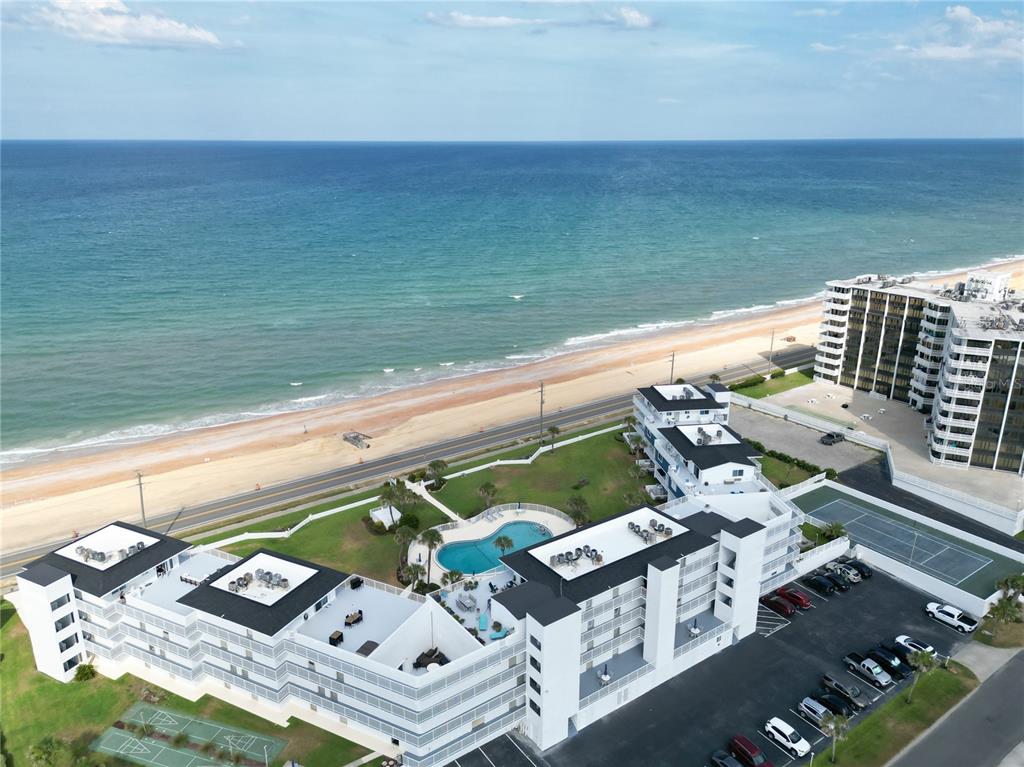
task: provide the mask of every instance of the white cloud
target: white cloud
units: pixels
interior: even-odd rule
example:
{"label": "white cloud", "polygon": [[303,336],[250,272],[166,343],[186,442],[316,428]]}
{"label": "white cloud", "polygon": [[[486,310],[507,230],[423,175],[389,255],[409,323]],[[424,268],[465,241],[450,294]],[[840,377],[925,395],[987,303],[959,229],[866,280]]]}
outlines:
{"label": "white cloud", "polygon": [[526,26],[538,26],[552,24],[554,20],[538,18],[527,18],[504,16],[483,16],[467,14],[456,11],[451,11],[446,13],[427,12],[426,19],[431,22],[443,25],[464,28],[504,28]]}
{"label": "white cloud", "polygon": [[181,22],[154,12],[133,11],[121,0],[52,0],[39,10],[35,19],[72,38],[111,45],[154,47],[224,47],[216,34],[202,27]]}
{"label": "white cloud", "polygon": [[604,15],[604,19],[610,23],[619,24],[627,28],[634,29],[646,29],[653,26],[653,20],[647,15],[632,7],[622,6]]}
{"label": "white cloud", "polygon": [[813,8],[797,10],[793,14],[794,16],[803,17],[827,17],[840,15],[841,10],[837,8]]}
{"label": "white cloud", "polygon": [[950,62],[971,61],[1019,61],[1024,59],[1024,23],[1014,18],[985,18],[976,14],[966,5],[947,6],[942,22],[932,25],[917,45],[900,44],[894,47],[892,51],[919,59]]}
{"label": "white cloud", "polygon": [[845,47],[841,46],[835,46],[817,42],[812,42],[809,47],[811,51],[821,53],[830,53],[842,51]]}

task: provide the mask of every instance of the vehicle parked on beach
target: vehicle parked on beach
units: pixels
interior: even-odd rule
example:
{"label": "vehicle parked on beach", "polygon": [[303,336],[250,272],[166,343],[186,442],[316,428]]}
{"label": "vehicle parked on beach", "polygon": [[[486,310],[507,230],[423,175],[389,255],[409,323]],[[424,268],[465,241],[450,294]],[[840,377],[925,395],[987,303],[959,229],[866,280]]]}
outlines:
{"label": "vehicle parked on beach", "polygon": [[954,629],[961,633],[971,633],[978,627],[978,621],[963,611],[951,605],[932,602],[926,605],[925,612],[929,617]]}

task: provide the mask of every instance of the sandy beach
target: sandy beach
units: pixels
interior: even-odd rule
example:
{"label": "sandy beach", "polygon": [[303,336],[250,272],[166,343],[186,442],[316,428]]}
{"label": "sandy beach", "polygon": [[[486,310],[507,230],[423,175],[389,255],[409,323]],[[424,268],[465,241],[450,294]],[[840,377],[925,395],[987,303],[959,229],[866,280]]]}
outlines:
{"label": "sandy beach", "polygon": [[[2,476],[2,550],[7,552],[70,535],[73,530],[88,530],[115,519],[138,520],[139,512],[135,471],[144,473],[147,512],[157,514],[351,464],[531,416],[538,411],[537,385],[544,380],[547,412],[626,392],[668,378],[670,352],[676,352],[676,377],[733,365],[768,353],[772,330],[777,353],[792,345],[814,345],[822,309],[818,301],[811,302],[635,338],[601,348],[578,351],[512,368],[430,383],[340,405],[172,435],[147,442],[77,454],[55,454],[43,461],[11,468]],[[1024,289],[1024,259],[987,267],[991,270],[1010,273],[1015,288]],[[359,431],[372,436],[372,448],[359,451],[340,438],[347,431]],[[963,272],[929,278],[937,284],[962,278]]]}

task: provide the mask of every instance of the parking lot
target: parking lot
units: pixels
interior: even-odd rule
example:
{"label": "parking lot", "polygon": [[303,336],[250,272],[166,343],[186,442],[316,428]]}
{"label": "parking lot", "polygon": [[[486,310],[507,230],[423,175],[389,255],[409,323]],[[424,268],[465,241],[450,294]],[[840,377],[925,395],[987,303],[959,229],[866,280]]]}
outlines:
{"label": "parking lot", "polygon": [[[844,669],[841,658],[850,651],[862,652],[881,641],[905,633],[933,645],[940,654],[950,654],[954,644],[962,640],[956,633],[928,619],[922,608],[930,598],[878,572],[846,593],[823,598],[801,587],[814,601],[814,608],[794,616],[789,622],[751,636],[671,680],[540,756],[532,756],[535,767],[596,767],[630,765],[702,765],[735,734],[745,734],[761,747],[777,767],[792,767],[809,762],[809,756],[796,761],[762,736],[763,723],[770,717],[779,716],[795,727],[820,755],[830,743],[822,733],[794,713],[800,700],[818,689],[823,672],[833,672],[878,699],[866,712],[854,716],[852,726],[894,692],[882,693]],[[462,767],[471,766],[460,757]]]}

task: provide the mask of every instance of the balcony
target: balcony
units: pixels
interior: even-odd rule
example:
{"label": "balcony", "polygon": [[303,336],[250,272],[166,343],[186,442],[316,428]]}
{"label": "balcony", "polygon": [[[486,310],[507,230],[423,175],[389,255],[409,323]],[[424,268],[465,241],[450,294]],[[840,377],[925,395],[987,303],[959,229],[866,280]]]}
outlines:
{"label": "balcony", "polygon": [[966,370],[980,371],[987,372],[989,365],[988,360],[969,360],[965,358],[959,358],[955,356],[951,356],[948,363],[959,371]]}
{"label": "balcony", "polygon": [[958,404],[949,401],[944,397],[941,398],[941,408],[946,411],[954,413],[969,414],[975,417],[980,411],[981,405],[980,401],[972,405]]}
{"label": "balcony", "polygon": [[832,312],[841,314],[845,316],[851,305],[847,302],[842,302],[831,299],[826,299],[823,304],[823,307],[826,312]]}
{"label": "balcony", "polygon": [[945,427],[968,428],[972,427],[976,422],[976,417],[972,416],[957,415],[953,413],[947,413],[939,412],[934,415],[934,422]]}
{"label": "balcony", "polygon": [[959,373],[954,370],[946,369],[943,374],[944,379],[951,384],[961,384],[983,388],[987,376],[971,373]]}
{"label": "balcony", "polygon": [[830,349],[839,352],[843,349],[844,343],[844,338],[842,337],[836,338],[835,336],[824,334],[820,334],[817,339],[818,349]]}
{"label": "balcony", "polygon": [[950,443],[943,444],[942,440],[933,438],[930,442],[930,446],[932,450],[946,454],[966,457],[969,458],[973,450],[969,447],[964,447],[960,444]]}
{"label": "balcony", "polygon": [[974,355],[988,359],[991,355],[991,346],[987,344],[984,346],[973,346],[971,341],[954,335],[949,335],[948,340],[951,351],[960,354]]}

